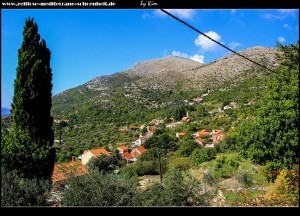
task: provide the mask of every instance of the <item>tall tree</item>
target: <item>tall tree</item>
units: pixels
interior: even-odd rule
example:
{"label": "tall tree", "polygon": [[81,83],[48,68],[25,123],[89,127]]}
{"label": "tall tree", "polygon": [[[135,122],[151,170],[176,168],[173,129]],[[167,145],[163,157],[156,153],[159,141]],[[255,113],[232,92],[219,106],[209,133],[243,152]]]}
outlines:
{"label": "tall tree", "polygon": [[254,161],[260,164],[267,164],[273,168],[291,168],[299,156],[299,140],[298,136],[299,128],[299,41],[294,45],[285,46],[287,45],[276,44],[282,53],[279,57],[281,64],[277,71],[267,84],[267,89],[262,98],[257,102],[257,106],[254,113],[254,118],[246,120],[232,130],[227,136],[227,140],[233,143],[239,152],[250,158]]}
{"label": "tall tree", "polygon": [[[51,51],[47,48],[45,40],[40,40],[40,35],[38,32],[38,27],[33,18],[28,18],[25,22],[22,45],[18,51],[18,60],[17,75],[14,84],[14,92],[12,108],[12,114],[13,128],[11,137],[14,137],[18,142],[11,141],[7,148],[18,149],[15,153],[9,150],[11,158],[19,162],[14,162],[14,168],[18,170],[23,176],[30,177],[41,177],[48,178],[53,170],[55,155],[55,151],[52,147],[54,139],[54,133],[52,127],[53,119],[50,114],[52,104],[51,100],[52,94],[52,71],[50,67],[50,59]],[[30,139],[23,139],[25,134]],[[23,145],[14,146],[18,143]],[[24,160],[20,159],[24,156]]]}

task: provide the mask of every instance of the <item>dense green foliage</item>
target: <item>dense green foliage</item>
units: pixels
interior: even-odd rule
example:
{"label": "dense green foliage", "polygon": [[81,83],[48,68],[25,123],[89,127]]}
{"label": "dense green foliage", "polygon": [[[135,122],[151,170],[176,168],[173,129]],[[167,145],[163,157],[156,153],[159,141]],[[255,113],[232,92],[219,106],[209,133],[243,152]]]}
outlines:
{"label": "dense green foliage", "polygon": [[150,138],[143,144],[145,148],[160,148],[164,149],[173,150],[173,151],[177,149],[178,148],[178,144],[176,141],[175,136],[170,136],[170,134],[166,132],[158,135],[156,134]]}
{"label": "dense green foliage", "polygon": [[103,172],[96,171],[92,172],[89,172],[89,174],[79,177],[74,177],[67,180],[68,188],[63,191],[62,198],[62,205],[65,206],[129,206],[133,205],[133,197],[136,192],[137,188],[137,180],[133,178],[129,178],[125,176],[117,176],[109,174],[104,174]]}
{"label": "dense green foliage", "polygon": [[1,166],[1,207],[24,206],[48,206],[47,199],[49,198],[49,194],[51,187],[51,185],[49,181],[34,179],[27,179],[21,178],[11,172],[6,172],[8,171]]}
{"label": "dense green foliage", "polygon": [[190,140],[188,140],[186,141],[180,145],[180,146],[176,152],[175,151],[175,156],[182,157],[189,157],[195,149],[200,148],[200,145],[196,143],[197,142]]}
{"label": "dense green foliage", "polygon": [[[18,129],[14,129],[12,132],[8,133],[3,130],[1,138],[1,162],[4,167],[9,171],[13,171],[21,177],[31,178],[38,177],[43,177],[45,174],[45,170],[42,169],[51,162],[47,161],[50,150],[49,146],[43,146],[39,147],[37,143],[31,140],[30,134],[26,131],[22,131]],[[49,176],[49,172],[46,176],[48,178]]]}
{"label": "dense green foliage", "polygon": [[299,127],[299,109],[298,105],[299,97],[299,42],[295,45],[286,46],[278,44],[279,49],[284,53],[280,57],[283,62],[276,72],[267,84],[267,89],[256,105],[256,109],[253,118],[248,118],[230,132],[227,137],[228,141],[233,143],[237,150],[257,163],[262,164],[268,163],[273,169],[284,168],[290,168],[299,156],[299,141],[298,137]]}
{"label": "dense green foliage", "polygon": [[12,108],[12,119],[13,125],[11,130],[12,132],[5,137],[1,146],[2,153],[1,162],[9,171],[16,170],[21,176],[26,177],[49,178],[53,169],[55,158],[55,149],[50,147],[53,145],[54,137],[52,126],[53,119],[50,115],[52,90],[52,72],[50,66],[50,50],[47,48],[45,40],[40,40],[40,36],[38,32],[38,27],[34,20],[30,18],[26,20],[23,35],[23,41],[21,47],[18,51],[18,61],[17,74],[14,85],[14,92]]}
{"label": "dense green foliage", "polygon": [[92,157],[89,161],[86,166],[87,166],[89,170],[96,169],[99,171],[112,171],[115,167],[119,165],[119,162],[117,158],[113,156],[100,155],[99,157]]}
{"label": "dense green foliage", "polygon": [[200,164],[201,163],[214,159],[216,154],[216,150],[213,148],[196,148],[192,153],[190,157],[193,164],[194,165],[196,166]]}

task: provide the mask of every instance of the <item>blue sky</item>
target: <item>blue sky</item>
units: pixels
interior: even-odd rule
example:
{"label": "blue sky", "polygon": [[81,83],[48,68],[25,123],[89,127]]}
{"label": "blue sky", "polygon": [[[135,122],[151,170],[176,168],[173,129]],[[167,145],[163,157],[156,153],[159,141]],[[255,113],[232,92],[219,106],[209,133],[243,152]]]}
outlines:
{"label": "blue sky", "polygon": [[[9,107],[12,101],[14,80],[16,76],[17,54],[22,42],[22,35],[25,19],[33,16],[39,27],[39,32],[46,41],[51,53],[51,66],[53,73],[53,87],[52,94],[55,95],[65,90],[81,85],[98,76],[111,74],[128,69],[135,63],[146,60],[163,57],[169,55],[178,55],[201,62],[205,64],[229,54],[227,50],[215,44],[172,18],[167,16],[158,10],[127,10],[119,9],[115,10],[95,9],[70,10],[64,9],[55,10],[51,9],[35,9],[29,10],[21,9],[15,10],[7,9],[1,11],[2,20],[1,27],[1,107]],[[254,46],[276,47],[276,42],[287,44],[295,43],[299,38],[299,10],[291,9],[279,10],[251,9],[236,10],[208,9],[172,10],[168,11],[227,46],[237,51]]]}

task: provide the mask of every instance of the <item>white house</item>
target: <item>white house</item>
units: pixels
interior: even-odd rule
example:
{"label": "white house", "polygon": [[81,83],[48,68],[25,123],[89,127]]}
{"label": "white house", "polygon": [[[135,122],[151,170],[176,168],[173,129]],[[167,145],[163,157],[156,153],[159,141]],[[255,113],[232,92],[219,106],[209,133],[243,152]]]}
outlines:
{"label": "white house", "polygon": [[110,153],[103,148],[96,148],[98,149],[86,150],[85,150],[83,154],[81,156],[81,160],[84,165],[86,165],[91,158],[93,157],[97,157],[101,155],[105,155],[110,156]]}
{"label": "white house", "polygon": [[140,136],[139,139],[137,139],[134,143],[135,145],[140,146],[147,140],[147,137],[143,136]]}

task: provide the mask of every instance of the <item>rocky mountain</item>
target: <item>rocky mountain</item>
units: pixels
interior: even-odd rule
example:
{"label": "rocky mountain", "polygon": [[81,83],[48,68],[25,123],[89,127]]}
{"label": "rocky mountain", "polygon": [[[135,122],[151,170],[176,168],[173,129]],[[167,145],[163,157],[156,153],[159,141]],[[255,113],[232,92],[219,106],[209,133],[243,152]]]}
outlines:
{"label": "rocky mountain", "polygon": [[[84,109],[91,110],[109,110],[117,114],[122,112],[122,110],[143,109],[148,109],[170,107],[177,105],[185,97],[192,97],[200,94],[209,89],[213,89],[219,86],[224,82],[228,82],[234,85],[245,80],[265,74],[266,70],[234,54],[230,54],[220,59],[207,64],[202,64],[192,60],[180,57],[168,56],[163,58],[150,60],[137,63],[127,70],[112,75],[100,76],[78,87],[63,92],[53,97],[53,106],[52,111],[54,115],[76,114]],[[240,51],[239,53],[274,70],[279,63],[276,59],[277,49],[256,46]]]}
{"label": "rocky mountain", "polygon": [[[168,56],[163,58],[145,61],[137,63],[131,68],[123,72],[121,74],[136,81],[134,84],[142,88],[166,90],[175,90],[179,84],[185,89],[195,88],[200,89],[220,83],[226,80],[241,80],[248,77],[249,74],[244,74],[249,70],[255,69],[262,70],[259,67],[235,54],[231,54],[208,64],[202,64],[192,60],[175,56]],[[240,51],[239,53],[253,60],[272,68],[277,67],[276,56],[277,50],[272,48],[262,47],[256,46]],[[115,84],[117,75],[99,77],[87,83],[87,87],[93,90],[105,90]],[[131,87],[133,83],[128,83],[123,87]]]}

